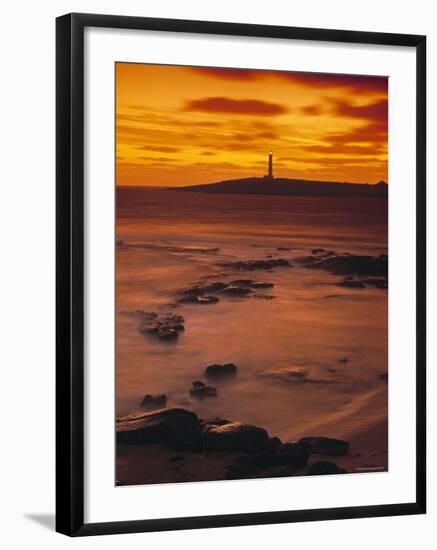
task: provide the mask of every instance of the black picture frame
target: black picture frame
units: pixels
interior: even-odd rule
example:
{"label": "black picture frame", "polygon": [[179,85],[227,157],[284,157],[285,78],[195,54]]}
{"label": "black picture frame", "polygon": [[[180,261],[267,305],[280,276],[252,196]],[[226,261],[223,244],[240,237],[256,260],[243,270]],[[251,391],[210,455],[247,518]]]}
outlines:
{"label": "black picture frame", "polygon": [[[426,208],[426,169],[426,36],[244,24],[73,13],[56,18],[56,125],[57,141],[56,156],[57,206],[56,271],[57,278],[56,301],[56,397],[56,531],[71,536],[77,536],[250,525],[418,514],[426,512],[426,380],[425,376],[426,286]],[[396,504],[255,513],[100,523],[84,523],[84,31],[85,27],[98,27],[253,37],[401,46],[415,49],[417,65],[416,84],[416,155],[417,233],[416,296],[417,300],[416,321],[417,330],[416,373],[417,386],[416,395],[416,498],[414,502]]]}

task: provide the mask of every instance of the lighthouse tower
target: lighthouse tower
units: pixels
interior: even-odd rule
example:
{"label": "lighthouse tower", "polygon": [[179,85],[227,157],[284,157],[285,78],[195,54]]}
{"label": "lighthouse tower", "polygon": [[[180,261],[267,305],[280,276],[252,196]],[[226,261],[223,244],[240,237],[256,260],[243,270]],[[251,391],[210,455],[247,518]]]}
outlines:
{"label": "lighthouse tower", "polygon": [[273,179],[273,158],[272,151],[269,152],[268,169],[268,177],[271,179]]}
{"label": "lighthouse tower", "polygon": [[273,156],[272,151],[269,152],[268,161],[268,174],[264,176],[264,179],[268,179],[271,180],[274,178],[273,173]]}

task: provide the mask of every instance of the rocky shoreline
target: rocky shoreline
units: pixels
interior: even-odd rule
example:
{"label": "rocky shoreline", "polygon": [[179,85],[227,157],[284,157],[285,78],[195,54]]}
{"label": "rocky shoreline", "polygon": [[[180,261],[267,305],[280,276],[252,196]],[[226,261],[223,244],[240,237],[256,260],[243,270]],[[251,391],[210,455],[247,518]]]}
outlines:
{"label": "rocky shoreline", "polygon": [[[193,412],[180,408],[163,408],[152,412],[140,413],[117,419],[117,444],[125,447],[131,445],[149,446],[154,445],[181,452],[198,453],[200,457],[222,455],[231,458],[225,466],[220,478],[229,479],[244,479],[256,477],[269,477],[297,475],[347,474],[346,469],[338,466],[331,457],[343,457],[349,453],[349,443],[343,440],[321,436],[308,436],[295,441],[283,442],[277,437],[271,437],[264,428],[220,418],[205,420],[201,419]],[[308,465],[309,457],[323,457]],[[184,460],[184,455],[175,455],[182,457],[178,460]]]}
{"label": "rocky shoreline", "polygon": [[[355,470],[348,465],[355,464],[361,455],[352,442],[327,435],[311,434],[284,442],[262,427],[222,418],[203,419],[187,408],[167,407],[167,394],[160,393],[155,395],[146,394],[139,405],[143,411],[118,418],[116,424],[117,452],[117,484],[156,483],[310,475],[344,474]],[[356,255],[318,248],[312,250],[310,255],[294,258],[272,258],[222,262],[215,264],[227,270],[216,275],[220,280],[201,280],[177,291],[168,311],[164,313],[140,310],[126,312],[137,320],[137,330],[143,335],[162,343],[163,348],[177,344],[179,337],[186,332],[186,317],[190,315],[190,306],[213,305],[225,299],[233,303],[251,298],[274,299],[266,291],[278,285],[278,281],[258,280],[244,277],[240,272],[262,271],[265,275],[274,270],[287,271],[295,265],[310,269],[319,269],[339,278],[333,284],[354,290],[370,287],[388,290],[388,259],[386,255],[374,256]],[[205,380],[197,379],[187,385],[187,393],[193,401],[218,397],[215,381],[224,377],[231,379],[238,373],[235,363],[215,364],[205,366],[203,374]],[[271,368],[257,374],[287,384],[334,384],[332,375],[337,369],[331,366],[327,369],[329,376],[314,375],[306,368],[292,365],[286,368]],[[380,437],[375,456],[379,456],[382,469],[386,468],[387,459],[383,444],[385,423],[378,423]],[[165,244],[165,248],[173,253],[187,252],[199,254],[216,255],[219,249],[180,248]],[[382,383],[387,383],[388,375],[383,372],[378,375]],[[349,358],[338,358],[338,364],[346,364]],[[174,312],[173,308],[182,308],[184,316]],[[276,247],[280,251],[291,250],[285,247]],[[365,470],[367,463],[359,460]]]}

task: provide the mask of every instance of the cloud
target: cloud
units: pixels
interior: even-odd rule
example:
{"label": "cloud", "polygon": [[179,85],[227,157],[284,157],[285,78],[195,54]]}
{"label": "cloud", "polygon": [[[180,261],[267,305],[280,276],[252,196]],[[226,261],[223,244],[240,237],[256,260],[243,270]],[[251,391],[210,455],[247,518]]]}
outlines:
{"label": "cloud", "polygon": [[181,151],[181,148],[177,147],[167,146],[163,146],[157,145],[159,146],[151,145],[145,145],[139,148],[142,150],[147,151],[149,151],[167,153],[176,153]]}
{"label": "cloud", "polygon": [[323,105],[317,104],[315,105],[310,105],[302,107],[301,110],[305,115],[314,116],[322,114],[324,111]]}
{"label": "cloud", "polygon": [[354,144],[363,142],[370,143],[387,144],[387,124],[376,122],[372,123],[369,123],[363,126],[341,134],[335,134],[327,135],[325,139],[326,143],[343,144]]}
{"label": "cloud", "polygon": [[197,73],[221,79],[234,80],[245,81],[249,80],[253,80],[258,77],[261,71],[257,71],[249,69],[234,68],[219,68],[197,67],[191,67],[190,70]]}
{"label": "cloud", "polygon": [[288,110],[283,106],[279,104],[253,99],[234,99],[223,97],[208,97],[206,98],[198,99],[187,102],[184,110],[189,111],[197,111],[215,113],[229,113],[247,115],[253,115],[266,116],[285,114]]}
{"label": "cloud", "polygon": [[160,156],[161,157],[145,156],[140,156],[136,158],[139,160],[148,160],[154,162],[174,162],[175,159],[174,159],[170,157]]}
{"label": "cloud", "polygon": [[386,95],[388,91],[388,77],[376,76],[342,74],[291,72],[281,72],[281,76],[291,81],[313,87],[332,88],[348,88],[356,92],[377,92]]}
{"label": "cloud", "polygon": [[257,134],[257,137],[263,139],[268,139],[272,140],[273,139],[277,139],[277,135],[275,133],[266,131],[265,132],[261,132]]}
{"label": "cloud", "polygon": [[220,79],[242,81],[251,81],[273,76],[279,78],[313,87],[332,88],[347,88],[356,92],[375,92],[387,95],[388,89],[388,77],[382,76],[323,73],[299,72],[275,71],[235,68],[212,68],[192,67],[191,70],[200,74]]}
{"label": "cloud", "polygon": [[343,116],[362,119],[370,122],[374,122],[382,124],[387,124],[388,116],[388,101],[384,99],[368,105],[360,106],[352,105],[343,101],[335,101],[336,109],[336,113]]}

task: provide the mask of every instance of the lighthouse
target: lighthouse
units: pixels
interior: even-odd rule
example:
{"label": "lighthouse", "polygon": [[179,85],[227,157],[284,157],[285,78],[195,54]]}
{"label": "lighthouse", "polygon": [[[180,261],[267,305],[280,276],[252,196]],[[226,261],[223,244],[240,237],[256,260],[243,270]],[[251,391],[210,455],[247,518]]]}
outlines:
{"label": "lighthouse", "polygon": [[269,179],[273,179],[273,158],[272,151],[269,152],[268,167],[268,175]]}
{"label": "lighthouse", "polygon": [[274,178],[273,173],[273,156],[272,151],[269,152],[268,161],[268,174],[264,176],[264,179],[268,179],[271,180]]}

